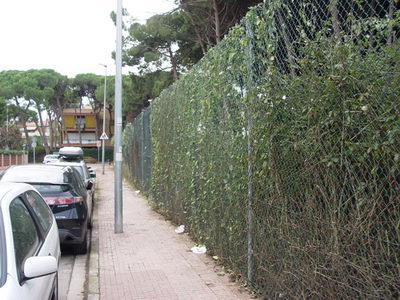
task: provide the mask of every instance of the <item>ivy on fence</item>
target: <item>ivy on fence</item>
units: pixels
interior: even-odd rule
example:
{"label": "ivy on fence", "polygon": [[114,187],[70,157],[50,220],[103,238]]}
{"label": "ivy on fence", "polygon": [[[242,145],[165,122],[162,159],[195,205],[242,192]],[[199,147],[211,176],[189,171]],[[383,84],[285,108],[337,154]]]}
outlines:
{"label": "ivy on fence", "polygon": [[[264,297],[345,298],[399,298],[400,196],[400,70],[399,11],[394,1],[358,1],[354,0],[328,1],[288,1],[270,0],[256,8],[193,68],[151,104],[151,148],[151,180],[141,186],[149,191],[151,200],[158,209],[177,222],[185,224],[195,238],[203,243],[236,274],[240,274]],[[143,140],[140,125],[126,130],[125,148],[134,158],[127,156],[130,173],[143,163],[144,156],[137,152]],[[138,178],[144,174],[135,173],[133,177]]]}

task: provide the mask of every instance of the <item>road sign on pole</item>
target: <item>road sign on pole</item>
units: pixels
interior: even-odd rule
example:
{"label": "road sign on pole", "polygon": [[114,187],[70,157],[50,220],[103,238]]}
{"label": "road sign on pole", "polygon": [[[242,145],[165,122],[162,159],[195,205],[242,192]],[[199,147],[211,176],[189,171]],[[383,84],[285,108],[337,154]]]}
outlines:
{"label": "road sign on pole", "polygon": [[106,133],[104,132],[103,132],[100,138],[100,140],[108,140],[109,139]]}

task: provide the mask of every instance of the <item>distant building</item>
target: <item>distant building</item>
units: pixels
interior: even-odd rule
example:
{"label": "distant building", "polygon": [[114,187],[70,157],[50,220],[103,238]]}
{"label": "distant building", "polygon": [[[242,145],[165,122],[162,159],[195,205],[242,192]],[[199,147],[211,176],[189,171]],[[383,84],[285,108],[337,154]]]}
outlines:
{"label": "distant building", "polygon": [[[40,123],[38,126],[35,122],[27,122],[26,124],[26,128],[28,133],[29,139],[29,141],[26,141],[26,136],[23,125],[22,123],[19,123],[18,126],[21,133],[22,140],[27,144],[31,143],[35,136],[36,137],[40,137],[39,129],[41,129]],[[43,129],[41,130],[49,140],[50,136],[50,129],[47,119],[44,123]]]}
{"label": "distant building", "polygon": [[[67,146],[92,147],[96,147],[97,142],[102,134],[103,128],[103,115],[101,111],[98,115],[98,123],[96,120],[96,115],[91,108],[67,108],[63,110],[64,127],[62,134],[62,142],[61,146]],[[109,138],[106,142],[106,145],[111,145],[110,136],[110,122],[109,113],[106,111],[106,133]]]}

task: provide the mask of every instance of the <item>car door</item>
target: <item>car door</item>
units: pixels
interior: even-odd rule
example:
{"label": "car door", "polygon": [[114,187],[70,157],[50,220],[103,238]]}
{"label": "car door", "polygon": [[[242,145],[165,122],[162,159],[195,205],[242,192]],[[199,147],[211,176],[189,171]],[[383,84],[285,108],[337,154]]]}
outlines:
{"label": "car door", "polygon": [[20,285],[19,292],[21,299],[27,299],[36,300],[49,299],[54,280],[54,275],[50,275],[28,280],[24,277],[23,268],[23,264],[28,257],[36,255],[45,255],[41,249],[44,242],[40,232],[39,226],[36,222],[32,214],[32,209],[29,209],[22,196],[16,198],[10,203],[9,210],[15,252],[15,260],[17,279]]}

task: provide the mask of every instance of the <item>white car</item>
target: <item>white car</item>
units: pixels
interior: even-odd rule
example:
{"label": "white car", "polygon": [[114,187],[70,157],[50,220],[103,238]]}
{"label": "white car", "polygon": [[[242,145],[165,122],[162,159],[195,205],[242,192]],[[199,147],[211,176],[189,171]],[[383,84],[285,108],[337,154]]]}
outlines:
{"label": "white car", "polygon": [[43,160],[44,165],[45,164],[53,162],[57,162],[59,158],[59,155],[53,154],[49,154],[45,156]]}
{"label": "white car", "polygon": [[57,274],[60,255],[59,235],[55,219],[50,209],[38,192],[32,186],[22,183],[0,183],[0,300],[14,300],[27,299],[31,300],[58,299],[58,278]]}

